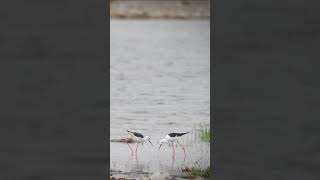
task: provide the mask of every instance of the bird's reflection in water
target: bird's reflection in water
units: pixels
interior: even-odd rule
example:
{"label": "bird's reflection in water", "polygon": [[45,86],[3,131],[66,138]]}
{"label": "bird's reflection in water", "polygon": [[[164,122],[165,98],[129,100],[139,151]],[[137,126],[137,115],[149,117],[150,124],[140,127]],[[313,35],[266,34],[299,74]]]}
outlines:
{"label": "bird's reflection in water", "polygon": [[131,169],[131,172],[137,172],[142,173],[144,169],[144,167],[143,163],[141,164],[139,164],[138,156],[136,155],[134,159],[135,163],[133,165]]}
{"label": "bird's reflection in water", "polygon": [[134,154],[135,155],[130,155],[126,163],[128,170],[130,170],[130,172],[138,173],[142,173],[144,169],[144,167],[143,163],[141,164],[139,163],[139,159],[138,155]]}

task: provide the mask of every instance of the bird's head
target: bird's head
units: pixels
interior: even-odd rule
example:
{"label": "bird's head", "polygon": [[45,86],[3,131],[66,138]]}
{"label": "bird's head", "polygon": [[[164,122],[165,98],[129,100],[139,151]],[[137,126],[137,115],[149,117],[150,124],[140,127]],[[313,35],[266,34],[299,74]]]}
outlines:
{"label": "bird's head", "polygon": [[163,144],[167,144],[168,142],[168,141],[165,137],[165,139],[160,140],[159,145],[160,143],[159,150]]}

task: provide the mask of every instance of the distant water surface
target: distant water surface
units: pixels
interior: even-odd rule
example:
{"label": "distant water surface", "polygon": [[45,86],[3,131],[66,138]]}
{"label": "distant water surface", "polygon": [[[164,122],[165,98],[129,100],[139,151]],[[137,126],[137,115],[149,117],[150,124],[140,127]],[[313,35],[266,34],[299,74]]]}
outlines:
{"label": "distant water surface", "polygon": [[[112,170],[127,172],[142,172],[168,171],[185,166],[190,166],[196,163],[205,166],[209,165],[210,153],[209,144],[200,141],[195,137],[196,131],[195,126],[200,123],[210,124],[210,33],[209,20],[111,20],[110,28],[111,79],[111,108],[110,137],[114,137],[126,135],[125,129],[141,132],[151,137],[154,147],[147,144],[140,148],[137,158],[131,157],[131,152],[126,144],[116,143],[110,143],[110,165]],[[172,160],[172,147],[166,146],[158,150],[158,141],[170,132],[184,132],[191,131],[191,133],[185,136],[181,141],[186,147],[187,157],[183,162],[183,151],[178,146],[175,161]]]}

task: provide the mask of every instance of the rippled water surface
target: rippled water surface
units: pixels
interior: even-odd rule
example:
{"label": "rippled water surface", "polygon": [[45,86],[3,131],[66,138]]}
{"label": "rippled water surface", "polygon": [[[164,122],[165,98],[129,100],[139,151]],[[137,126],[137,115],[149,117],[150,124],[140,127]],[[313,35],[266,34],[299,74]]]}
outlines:
{"label": "rippled water surface", "polygon": [[[127,172],[142,172],[169,171],[185,166],[190,166],[196,163],[205,166],[209,165],[210,151],[209,143],[201,142],[196,135],[195,126],[201,123],[209,124],[210,118],[210,66],[210,35],[209,20],[111,20],[110,29],[111,40],[110,44],[111,62],[111,110],[111,124],[110,134],[111,138],[126,135],[125,129],[137,131],[149,136],[154,146],[146,144],[139,148],[138,157],[132,157],[129,147],[125,144],[110,142],[110,164],[112,170]],[[192,132],[181,139],[181,143],[186,146],[187,156],[185,160],[181,148],[177,147],[176,160],[172,160],[172,147],[166,146],[158,150],[158,141],[170,132],[184,132],[189,131]]]}

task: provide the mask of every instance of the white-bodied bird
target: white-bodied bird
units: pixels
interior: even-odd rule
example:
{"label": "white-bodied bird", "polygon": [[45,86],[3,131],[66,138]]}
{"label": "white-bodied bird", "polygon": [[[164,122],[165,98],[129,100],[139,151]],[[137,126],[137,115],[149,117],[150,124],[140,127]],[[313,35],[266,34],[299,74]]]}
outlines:
{"label": "white-bodied bird", "polygon": [[181,144],[180,144],[178,140],[180,140],[182,136],[190,132],[186,132],[184,133],[171,133],[167,134],[165,138],[160,141],[159,151],[160,149],[163,144],[167,144],[171,143],[173,148],[173,158],[175,158],[175,154],[174,145],[173,143],[175,142],[181,146],[184,152],[184,156],[186,157],[186,154],[184,146]]}
{"label": "white-bodied bird", "polygon": [[[129,134],[130,135],[132,136],[132,141],[133,143],[137,143],[136,149],[135,151],[137,155],[137,150],[140,143],[142,143],[142,144],[147,141],[148,142],[152,145],[153,145],[150,140],[150,137],[148,136],[144,136],[144,135],[140,133],[127,130],[126,130]],[[133,150],[131,146],[130,147],[129,143],[127,143],[130,148],[132,152],[133,155]]]}

